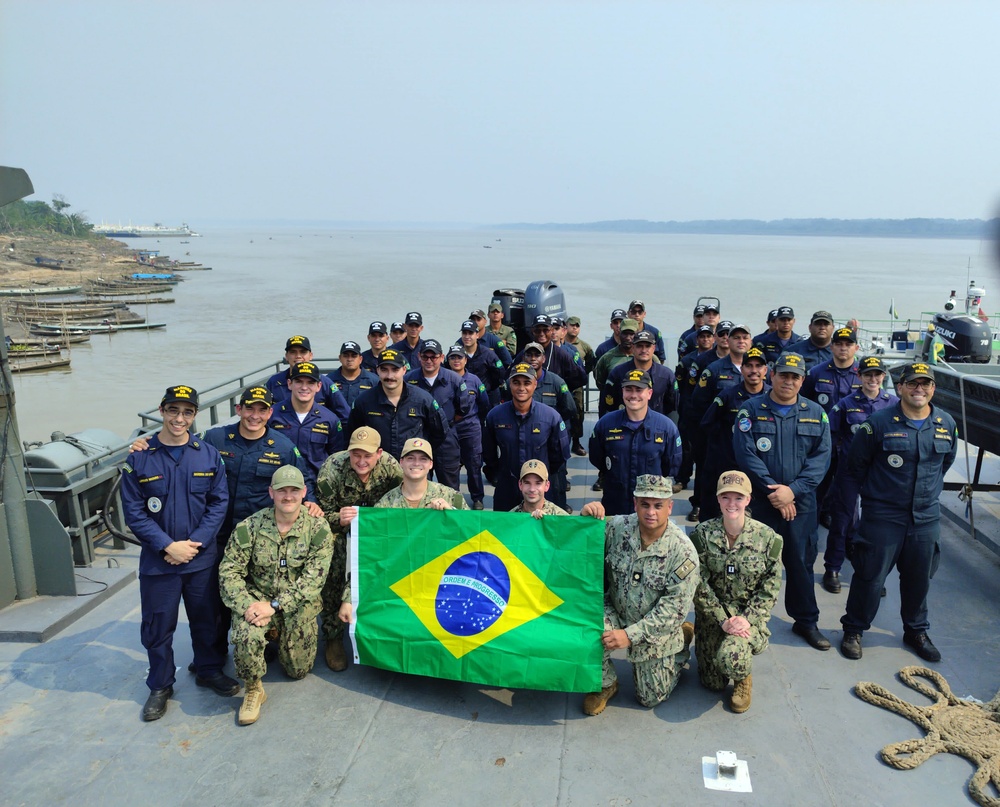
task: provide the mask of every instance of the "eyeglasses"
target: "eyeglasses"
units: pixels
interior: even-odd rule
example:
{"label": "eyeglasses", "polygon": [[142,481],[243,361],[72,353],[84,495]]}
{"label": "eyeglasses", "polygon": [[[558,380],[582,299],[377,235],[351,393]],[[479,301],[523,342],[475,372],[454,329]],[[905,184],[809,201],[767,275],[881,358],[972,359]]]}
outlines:
{"label": "eyeglasses", "polygon": [[196,410],[180,409],[176,407],[166,407],[164,410],[164,414],[169,417],[174,418],[180,417],[186,420],[193,420],[197,414]]}
{"label": "eyeglasses", "polygon": [[916,379],[903,382],[903,385],[910,389],[929,389],[934,386],[934,381],[925,378],[923,379]]}

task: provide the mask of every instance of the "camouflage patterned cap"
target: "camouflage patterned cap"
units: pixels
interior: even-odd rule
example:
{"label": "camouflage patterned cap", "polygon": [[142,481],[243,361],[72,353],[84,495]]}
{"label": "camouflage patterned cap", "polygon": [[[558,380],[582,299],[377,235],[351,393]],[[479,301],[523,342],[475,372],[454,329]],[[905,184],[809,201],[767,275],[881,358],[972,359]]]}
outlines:
{"label": "camouflage patterned cap", "polygon": [[275,490],[290,487],[303,490],[306,486],[303,474],[298,468],[292,465],[284,465],[274,472],[271,479],[271,488]]}
{"label": "camouflage patterned cap", "polygon": [[673,480],[669,477],[665,477],[649,474],[638,475],[636,481],[636,485],[633,494],[636,498],[647,498],[672,499],[672,494]]}
{"label": "camouflage patterned cap", "polygon": [[718,479],[716,495],[717,496],[727,492],[734,492],[749,496],[752,494],[752,487],[749,479],[745,473],[737,470],[733,470],[722,473]]}
{"label": "camouflage patterned cap", "polygon": [[433,459],[433,453],[432,448],[429,442],[421,438],[410,438],[405,442],[399,458],[401,459],[411,453],[420,452]]}
{"label": "camouflage patterned cap", "polygon": [[867,372],[873,372],[886,373],[886,366],[879,356],[870,356],[861,360],[859,367],[859,373],[863,374]]}
{"label": "camouflage patterned cap", "polygon": [[348,451],[359,449],[363,450],[369,453],[374,453],[381,447],[381,436],[377,430],[367,427],[360,427],[351,434],[350,442],[347,448]]}
{"label": "camouflage patterned cap", "polygon": [[498,302],[491,302],[488,307],[488,311],[491,312],[498,311],[502,313],[503,309],[502,305]]}
{"label": "camouflage patterned cap", "polygon": [[241,396],[240,403],[241,406],[248,406],[255,403],[262,403],[270,408],[273,404],[273,397],[271,392],[264,386],[257,385],[246,388]]}
{"label": "camouflage patterned cap", "polygon": [[620,328],[621,331],[630,331],[634,333],[639,330],[639,323],[635,319],[627,318],[622,320]]}
{"label": "camouflage patterned cap", "polygon": [[537,474],[543,481],[547,481],[549,477],[546,465],[541,460],[533,459],[525,462],[521,467],[519,477],[519,481],[529,474]]}
{"label": "camouflage patterned cap", "polygon": [[794,353],[782,353],[774,363],[772,372],[776,375],[780,373],[790,373],[802,376],[806,375],[806,367],[804,358],[800,354]]}
{"label": "camouflage patterned cap", "polygon": [[567,318],[566,321],[567,326],[577,326],[581,325],[581,321],[580,317],[574,315]]}

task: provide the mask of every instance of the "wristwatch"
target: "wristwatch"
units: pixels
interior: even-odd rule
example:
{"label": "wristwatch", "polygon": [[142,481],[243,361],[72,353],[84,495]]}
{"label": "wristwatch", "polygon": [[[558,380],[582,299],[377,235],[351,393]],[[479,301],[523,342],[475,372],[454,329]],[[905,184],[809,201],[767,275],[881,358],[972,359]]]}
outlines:
{"label": "wristwatch", "polygon": [[276,611],[280,611],[281,607],[280,603],[278,599],[271,599],[270,606]]}

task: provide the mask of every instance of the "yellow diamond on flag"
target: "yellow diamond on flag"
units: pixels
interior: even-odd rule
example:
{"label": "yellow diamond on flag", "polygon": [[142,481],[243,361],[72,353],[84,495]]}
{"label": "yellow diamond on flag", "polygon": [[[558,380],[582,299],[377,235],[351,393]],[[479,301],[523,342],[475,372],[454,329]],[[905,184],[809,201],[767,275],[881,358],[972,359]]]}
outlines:
{"label": "yellow diamond on flag", "polygon": [[457,659],[504,634],[552,611],[564,602],[494,535],[484,530],[417,569],[390,586],[391,590],[404,601],[426,628]]}

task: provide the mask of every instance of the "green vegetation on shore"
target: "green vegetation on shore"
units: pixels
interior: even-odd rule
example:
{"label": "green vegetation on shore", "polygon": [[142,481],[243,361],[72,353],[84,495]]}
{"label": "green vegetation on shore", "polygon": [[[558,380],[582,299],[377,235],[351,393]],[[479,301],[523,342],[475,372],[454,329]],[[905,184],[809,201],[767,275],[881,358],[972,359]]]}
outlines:
{"label": "green vegetation on shore", "polygon": [[72,206],[59,194],[55,194],[51,205],[43,201],[16,201],[4,206],[0,207],[0,235],[56,233],[81,238],[95,238],[93,231],[94,225],[88,221],[84,213],[66,213],[67,209]]}
{"label": "green vegetation on shore", "polygon": [[746,219],[678,221],[618,220],[583,223],[514,223],[498,225],[501,229],[686,234],[809,236],[840,236],[865,237],[994,239],[1000,235],[1000,220],[923,218],[897,219],[839,219],[808,218],[767,221]]}

